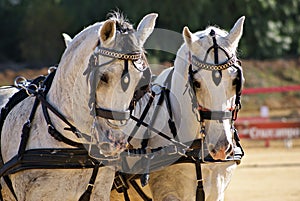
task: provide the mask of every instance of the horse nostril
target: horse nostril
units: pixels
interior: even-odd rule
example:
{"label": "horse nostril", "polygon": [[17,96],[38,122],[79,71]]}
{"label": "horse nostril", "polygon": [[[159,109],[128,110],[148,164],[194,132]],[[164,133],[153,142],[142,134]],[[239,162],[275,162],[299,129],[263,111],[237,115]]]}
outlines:
{"label": "horse nostril", "polygon": [[233,153],[233,148],[232,144],[230,144],[225,152],[226,152],[227,156],[228,155]]}

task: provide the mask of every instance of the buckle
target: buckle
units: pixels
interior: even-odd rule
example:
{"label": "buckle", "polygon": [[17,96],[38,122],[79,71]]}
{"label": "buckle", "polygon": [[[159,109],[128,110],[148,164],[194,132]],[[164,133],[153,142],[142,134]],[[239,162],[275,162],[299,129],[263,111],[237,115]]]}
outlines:
{"label": "buckle", "polygon": [[175,145],[170,145],[166,147],[166,151],[167,155],[173,155],[179,153],[178,150],[177,146]]}
{"label": "buckle", "polygon": [[126,190],[127,189],[129,188],[127,183],[124,179],[122,175],[119,173],[118,172],[114,179],[113,186],[114,184],[114,187],[118,193],[122,193],[123,191],[123,186]]}

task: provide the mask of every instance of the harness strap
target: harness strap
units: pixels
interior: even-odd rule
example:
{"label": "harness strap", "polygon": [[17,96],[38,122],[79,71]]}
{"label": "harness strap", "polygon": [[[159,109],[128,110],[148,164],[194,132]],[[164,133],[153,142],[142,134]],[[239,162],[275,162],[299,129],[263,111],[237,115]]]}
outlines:
{"label": "harness strap", "polygon": [[[18,199],[13,187],[11,180],[8,175],[4,175],[6,176],[3,176],[3,178],[5,182],[9,189],[16,201],[18,201]],[[2,192],[1,194],[0,192],[1,198],[0,200],[3,201],[4,201],[2,196]],[[2,190],[2,187],[1,188]]]}
{"label": "harness strap", "polygon": [[96,116],[97,116],[108,119],[117,120],[122,121],[120,120],[125,120],[129,119],[130,115],[130,110],[122,111],[117,111],[109,109],[101,108],[102,107],[97,107],[96,109],[95,107]]}
{"label": "harness strap", "polygon": [[[127,142],[130,143],[130,142],[135,135],[137,131],[142,124],[142,123],[144,120],[153,102],[155,95],[155,93],[152,93],[146,106],[145,107],[145,108],[140,118],[140,119],[135,118],[137,119],[136,124],[134,128],[131,132],[128,138]],[[134,116],[130,115],[130,119],[131,118]]]}
{"label": "harness strap", "polygon": [[[184,144],[180,142],[175,140],[164,133],[158,130],[149,124],[148,124],[145,122],[140,122],[141,124],[142,125],[146,127],[150,130],[154,132],[165,139],[173,143],[178,147],[182,149],[187,149],[188,147]],[[132,115],[131,114],[131,119],[137,122],[140,120],[136,117]]]}
{"label": "harness strap", "polygon": [[100,164],[98,161],[94,160],[95,163],[91,177],[86,189],[86,190],[81,196],[79,199],[79,201],[89,201],[90,199],[91,194],[94,187],[95,181],[99,170]]}
{"label": "harness strap", "polygon": [[124,189],[123,193],[124,197],[124,200],[126,201],[130,201],[130,200],[127,189]]}
{"label": "harness strap", "polygon": [[147,196],[140,187],[135,180],[131,179],[133,180],[130,180],[130,182],[133,187],[143,200],[144,201],[152,201],[152,199]]}
{"label": "harness strap", "polygon": [[[145,173],[141,175],[140,179],[142,186],[148,185],[147,184],[149,180],[149,172],[150,160],[148,160],[144,155],[141,159],[141,160],[144,165],[145,169]],[[146,150],[146,148],[147,148],[150,135],[149,136],[148,128],[144,133],[142,142],[141,143],[141,148],[142,150]],[[159,114],[159,108],[157,107],[156,106],[152,117],[149,124],[150,127],[154,127],[153,126],[157,118],[158,112]],[[164,94],[162,92],[158,100],[157,106],[161,106],[163,102],[164,98]]]}
{"label": "harness strap", "polygon": [[23,125],[21,139],[19,146],[18,152],[17,154],[19,159],[21,159],[22,158],[26,148],[29,137],[30,132],[31,128],[31,124],[34,118],[34,116],[40,101],[36,98],[30,114],[28,121]]}
{"label": "harness strap", "polygon": [[[4,122],[9,113],[12,109],[14,107],[19,103],[29,96],[25,89],[21,89],[21,90],[14,94],[9,100],[6,104],[1,110],[0,121],[0,142],[1,140],[1,133]],[[10,179],[8,175],[4,175],[3,178],[10,191],[16,200],[18,200]],[[46,78],[44,76],[40,76],[35,79],[32,82],[33,85],[37,85]],[[2,172],[4,164],[1,152],[0,153],[0,165],[1,167],[0,169]],[[29,139],[24,139],[28,137],[22,134],[22,136],[23,136],[21,141],[26,141]],[[23,148],[19,149],[19,153],[21,154],[25,148],[21,147]],[[3,199],[2,194],[0,191],[0,196],[1,194],[0,200],[2,200]],[[26,127],[24,124],[24,131],[26,130],[28,125]],[[32,117],[31,117],[33,120],[33,115],[35,114],[31,114]],[[2,187],[0,184],[0,188],[2,188]],[[21,144],[26,144],[24,143],[23,143]]]}
{"label": "harness strap", "polygon": [[[48,107],[53,113],[53,110],[55,114],[59,114],[56,109],[55,109],[45,100],[43,96],[39,95],[38,94],[39,100],[40,100],[42,104],[42,108],[45,120],[47,122],[48,126],[48,132],[52,137],[58,141],[59,141],[74,147],[82,148],[85,146],[81,143],[80,143],[73,141],[69,139],[64,136],[58,131],[56,129],[52,123],[50,116],[47,109]],[[80,137],[78,133],[77,135],[77,131],[76,132],[73,130],[77,130],[76,128],[72,126],[71,128],[70,126],[70,130],[78,136],[76,137]],[[61,116],[64,118],[62,115]],[[67,128],[66,130],[68,130]],[[50,109],[51,108],[53,109]],[[60,119],[60,116],[59,117]]]}
{"label": "harness strap", "polygon": [[125,175],[122,173],[118,171],[115,174],[115,176],[113,186],[112,188],[117,189],[115,190],[119,193],[123,193],[124,199],[126,201],[130,201],[128,193],[128,191],[127,191],[129,187],[126,181]]}
{"label": "harness strap", "polygon": [[199,110],[201,118],[203,119],[214,120],[220,120],[231,119],[232,117],[232,112],[230,111],[219,111]]}
{"label": "harness strap", "polygon": [[178,140],[177,130],[176,125],[173,119],[173,115],[171,102],[170,97],[170,92],[171,88],[172,78],[174,71],[174,67],[168,75],[164,83],[168,87],[163,91],[165,91],[166,97],[166,104],[167,110],[169,114],[169,118],[168,122],[169,128],[172,134],[174,139]]}
{"label": "harness strap", "polygon": [[204,201],[205,199],[205,194],[203,186],[203,181],[201,167],[201,162],[198,158],[195,162],[196,172],[197,178],[197,182],[196,197],[196,201]]}

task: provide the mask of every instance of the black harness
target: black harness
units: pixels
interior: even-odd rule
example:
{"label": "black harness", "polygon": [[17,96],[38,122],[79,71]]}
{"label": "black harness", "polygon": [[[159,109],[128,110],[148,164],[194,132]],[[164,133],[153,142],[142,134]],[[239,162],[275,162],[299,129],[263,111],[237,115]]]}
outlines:
{"label": "black harness", "polygon": [[[0,153],[0,177],[3,177],[8,187],[16,200],[18,200],[9,177],[9,175],[22,170],[31,169],[69,169],[92,168],[93,170],[90,180],[85,192],[82,195],[79,201],[88,201],[92,192],[93,187],[99,168],[105,165],[116,165],[118,158],[104,156],[97,151],[97,156],[100,160],[90,157],[91,153],[86,150],[86,146],[90,146],[90,143],[86,144],[76,142],[67,138],[56,129],[52,123],[48,111],[50,110],[65,123],[70,127],[64,128],[74,133],[78,138],[82,137],[91,142],[91,137],[81,132],[73,125],[57,110],[45,99],[51,86],[57,68],[51,68],[48,77],[41,76],[30,82],[26,80],[17,78],[18,80],[16,84],[21,89],[9,99],[8,103],[1,109],[0,124],[0,133],[1,133],[4,122],[10,111],[19,103],[30,96],[34,96],[35,100],[29,117],[27,122],[23,125],[21,139],[17,155],[4,164]],[[143,76],[137,86],[135,94],[131,102],[130,110],[134,110],[134,103],[148,91],[148,86],[151,79],[151,73],[145,57],[143,53],[125,54],[101,48],[90,58],[89,67],[102,67],[104,65],[94,66],[99,62],[95,62],[98,54],[114,58],[110,62],[116,59],[124,60],[124,66],[121,82],[125,82],[122,87],[124,91],[129,87],[124,85],[129,85],[130,77],[128,70],[128,61],[132,61],[136,69],[143,72]],[[34,149],[26,150],[26,146],[29,138],[31,127],[31,122],[33,121],[37,107],[41,104],[44,116],[48,126],[48,133],[57,140],[75,148],[54,148]],[[95,111],[94,115],[104,118],[116,120],[128,120],[130,111],[120,111],[108,110],[94,105]],[[1,192],[0,200],[3,200]],[[137,60],[142,59],[144,60],[141,62]],[[91,148],[98,148],[95,145]],[[122,81],[127,78],[126,82]]]}
{"label": "black harness", "polygon": [[[199,60],[195,55],[191,56],[191,63],[189,67],[189,83],[193,90],[191,93],[193,107],[198,109],[201,127],[200,132],[201,139],[197,139],[189,146],[188,146],[177,141],[177,129],[173,120],[173,117],[170,98],[169,96],[170,92],[172,76],[174,69],[170,72],[165,81],[164,86],[152,85],[152,94],[140,118],[139,119],[133,116],[130,117],[137,122],[128,140],[128,144],[134,136],[141,125],[146,127],[157,134],[173,143],[176,148],[175,157],[182,156],[177,160],[176,160],[171,164],[182,163],[194,163],[196,168],[197,181],[196,198],[197,201],[204,201],[205,197],[201,168],[201,163],[210,162],[223,162],[220,160],[215,160],[208,156],[204,157],[204,149],[205,127],[204,120],[221,120],[230,119],[234,133],[234,138],[238,151],[236,151],[231,159],[225,161],[235,160],[239,164],[244,154],[244,152],[239,142],[240,141],[237,130],[234,127],[234,122],[237,118],[238,111],[241,109],[241,104],[240,100],[242,87],[242,69],[239,62],[234,55],[230,57],[226,50],[217,44],[214,30],[212,30],[210,34],[213,40],[213,46],[208,49],[203,61]],[[232,111],[211,111],[199,108],[198,102],[195,95],[194,76],[200,69],[212,71],[212,78],[216,86],[220,84],[222,77],[222,71],[230,67],[237,68],[236,94],[235,106]],[[120,181],[113,187],[119,192],[123,192],[125,201],[130,201],[127,193],[128,185],[126,181],[130,182],[140,196],[145,201],[152,200],[135,184],[135,180],[139,175],[128,175],[123,173],[117,173],[116,178]],[[174,138],[171,138],[163,133],[153,128],[154,121],[156,120],[159,108],[165,101],[169,115],[168,126]],[[141,143],[141,149],[133,149],[132,147],[126,151],[133,152],[137,152],[141,154],[147,154],[148,137],[146,132]],[[144,169],[149,170],[155,170],[155,164],[161,164],[169,158],[169,156],[164,156],[164,158],[155,163],[153,159],[155,157],[147,157],[149,162],[145,163]],[[160,96],[149,124],[143,122],[156,95]],[[218,49],[222,50],[229,59],[224,63],[219,64],[218,53]],[[139,176],[143,187],[147,184],[149,177],[149,173],[146,173]],[[206,63],[207,57],[212,49],[214,52],[214,58],[215,64]],[[150,153],[155,153],[156,149],[149,149]],[[198,67],[197,71],[192,69],[193,66]],[[157,148],[159,149],[163,149],[170,146]]]}
{"label": "black harness", "polygon": [[[137,122],[128,139],[129,145],[131,140],[137,132],[140,126],[144,126],[172,143],[172,145],[150,149],[147,147],[148,143],[148,137],[146,133],[144,134],[145,138],[141,143],[141,148],[136,149],[130,146],[120,156],[117,160],[103,156],[91,157],[83,144],[75,142],[65,137],[55,129],[51,122],[48,112],[48,108],[66,123],[70,127],[65,129],[72,131],[77,137],[84,137],[88,140],[90,137],[85,134],[80,132],[46,101],[46,94],[50,88],[55,71],[49,74],[47,78],[43,77],[33,81],[34,86],[40,84],[44,87],[33,88],[29,87],[22,89],[12,97],[5,107],[1,109],[0,128],[1,131],[5,119],[11,109],[17,104],[29,96],[29,94],[36,96],[36,100],[33,106],[29,121],[32,122],[37,105],[41,103],[45,118],[49,126],[47,131],[56,139],[74,147],[70,149],[51,149],[53,148],[26,150],[25,148],[29,137],[30,127],[30,123],[24,124],[22,138],[19,148],[18,155],[3,165],[2,159],[2,166],[0,170],[0,176],[2,176],[15,197],[17,199],[8,175],[22,170],[31,169],[54,169],[67,168],[71,169],[86,168],[92,168],[93,170],[89,183],[86,190],[78,201],[88,201],[92,192],[94,184],[99,168],[106,165],[121,165],[121,171],[116,173],[113,187],[119,192],[123,192],[125,201],[130,201],[127,191],[129,187],[128,182],[132,185],[143,200],[147,201],[151,200],[136,183],[135,179],[140,178],[142,185],[147,185],[150,172],[159,168],[165,165],[180,163],[194,163],[196,168],[197,182],[196,200],[200,201],[205,199],[201,169],[201,163],[206,162],[216,162],[210,157],[203,158],[203,140],[205,135],[203,121],[205,119],[229,119],[236,120],[238,111],[240,108],[240,100],[242,81],[242,73],[241,68],[235,58],[231,57],[228,61],[223,64],[218,64],[218,54],[216,49],[221,48],[217,44],[213,34],[212,34],[214,45],[207,51],[207,55],[213,48],[215,53],[215,65],[208,64],[192,56],[191,63],[189,68],[190,84],[193,89],[193,75],[197,72],[192,70],[192,64],[200,69],[212,70],[212,72],[221,71],[231,66],[235,67],[238,71],[238,78],[240,78],[240,84],[237,84],[236,108],[230,113],[221,111],[205,111],[199,110],[201,127],[202,139],[197,139],[188,146],[182,143],[177,140],[177,129],[174,122],[169,94],[169,90],[173,72],[173,69],[168,76],[163,87],[157,85],[153,86],[150,98],[140,118],[137,118],[131,114],[135,104],[148,90],[151,74],[148,68],[144,71],[144,75],[139,84],[142,87],[136,91],[131,105],[128,111],[118,111],[108,110],[94,106],[95,115],[105,118],[119,120],[128,119],[128,114],[132,120]],[[145,123],[144,120],[157,94],[159,96],[157,104],[159,106],[165,102],[168,110],[169,116],[168,124],[172,134],[173,138],[154,128],[153,125],[159,111],[157,106],[149,124]],[[118,52],[109,53],[109,51],[104,49],[99,54],[125,60],[125,67],[122,74],[123,90],[126,90],[126,80],[130,79],[127,66],[130,59],[120,56],[122,54]],[[141,156],[139,162],[129,169],[126,158],[132,156]],[[243,150],[242,153],[237,153],[231,160],[239,162],[244,154]],[[91,58],[89,65],[93,65],[97,67],[97,55]],[[235,128],[234,136],[237,146],[241,148],[238,135]],[[121,172],[135,172],[135,174],[126,174]],[[218,85],[220,81],[216,79],[215,84]]]}

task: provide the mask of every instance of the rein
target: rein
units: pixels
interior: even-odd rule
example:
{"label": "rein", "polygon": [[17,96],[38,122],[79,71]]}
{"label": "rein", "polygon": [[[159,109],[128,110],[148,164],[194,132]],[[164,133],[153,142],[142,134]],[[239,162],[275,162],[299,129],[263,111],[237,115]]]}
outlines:
{"label": "rein", "polygon": [[[236,120],[238,111],[240,107],[241,86],[238,84],[236,90],[236,107],[232,112],[214,111],[206,111],[203,109],[198,109],[201,119],[201,131],[203,135],[201,141],[195,140],[190,147],[176,140],[177,134],[177,130],[174,122],[169,95],[169,90],[170,86],[166,87],[157,86],[152,88],[152,94],[139,120],[131,114],[135,104],[147,91],[147,88],[143,88],[140,95],[135,94],[132,101],[131,108],[125,111],[116,111],[99,107],[93,104],[95,115],[104,118],[116,120],[127,120],[130,118],[137,122],[128,140],[128,144],[135,135],[140,126],[144,126],[172,143],[172,145],[151,149],[147,147],[148,140],[142,141],[142,148],[135,149],[131,147],[121,154],[121,158],[123,159],[129,156],[142,156],[140,164],[136,168],[142,171],[149,170],[148,173],[141,175],[142,185],[146,185],[148,181],[151,164],[153,169],[157,167],[161,167],[163,161],[171,161],[180,156],[174,163],[193,163],[196,165],[197,179],[197,200],[204,200],[203,183],[200,164],[204,162],[203,149],[203,138],[205,137],[204,124],[204,119],[214,120],[229,119]],[[29,86],[21,90],[26,91],[27,95],[32,95],[36,96],[36,104],[41,103],[44,115],[48,125],[48,132],[56,139],[74,147],[70,149],[43,149],[25,150],[26,145],[28,138],[24,137],[20,146],[25,148],[19,148],[19,155],[15,157],[0,168],[0,176],[6,177],[10,174],[26,169],[39,168],[93,168],[93,172],[86,190],[81,197],[79,201],[89,200],[97,174],[99,168],[104,165],[110,165],[118,160],[115,158],[108,158],[104,156],[99,156],[100,162],[91,156],[84,148],[84,144],[73,141],[65,137],[54,128],[48,113],[48,109],[66,123],[69,127],[64,129],[71,131],[78,137],[84,137],[89,143],[92,137],[80,132],[76,127],[71,124],[53,107],[46,101],[46,95],[51,85],[55,72],[54,70],[43,82],[42,87],[32,88]],[[128,73],[128,63],[130,59],[136,68],[135,59],[140,60],[145,55],[140,53],[134,54],[125,54],[101,48],[91,57],[88,68],[99,68],[103,66],[99,60],[99,55],[110,57],[114,59],[120,59],[124,60],[124,69],[121,82],[125,83],[130,81],[130,77]],[[155,108],[154,114],[149,124],[145,123],[144,120],[153,102],[155,96],[160,95],[157,105],[162,105],[164,101],[168,107],[169,118],[168,122],[173,138],[161,132],[153,127],[154,122],[158,113],[158,107]],[[197,72],[192,70],[192,64],[200,69],[196,71],[203,69],[212,71],[212,72],[224,70],[232,66],[238,69],[238,75],[241,84],[242,73],[241,68],[237,62],[236,57],[231,57],[226,63],[212,65],[201,61],[196,57],[192,55],[191,64],[189,68],[190,82],[193,89],[193,75]],[[122,174],[115,177],[121,182],[114,181],[114,186],[117,190],[123,192],[126,197],[127,192],[126,181],[125,182]],[[135,185],[134,180],[128,179],[144,200],[150,200],[142,191],[138,185]],[[146,77],[149,69],[148,67],[142,70],[144,78],[139,82],[143,82],[145,86],[150,84],[149,76]],[[65,160],[72,155],[74,160],[70,163]],[[236,130],[234,137],[239,147],[238,136]],[[173,70],[166,80],[166,84],[172,77]],[[32,115],[34,115],[35,106],[33,106]],[[39,163],[33,163],[31,157]],[[23,133],[30,132],[30,126],[29,128]],[[40,158],[42,153],[47,158]],[[127,90],[124,84],[123,90]],[[1,110],[1,122],[3,119]],[[63,159],[56,160],[56,157]],[[58,154],[53,155],[53,151]],[[14,194],[13,187],[11,192]],[[129,200],[129,198],[124,199]]]}
{"label": "rein", "polygon": [[[215,162],[217,161],[204,156],[205,120],[223,120],[228,119],[232,121],[232,128],[237,147],[241,149],[241,152],[236,152],[232,159],[239,163],[244,154],[243,150],[239,142],[239,139],[237,131],[234,127],[234,122],[237,118],[237,114],[241,106],[240,100],[242,84],[242,71],[240,63],[234,55],[230,57],[226,50],[217,44],[214,31],[212,30],[211,34],[214,43],[213,46],[208,49],[203,62],[194,55],[190,56],[189,77],[190,83],[195,95],[195,89],[193,85],[193,75],[202,69],[212,71],[212,77],[215,84],[217,85],[221,82],[222,76],[222,71],[230,67],[236,68],[238,72],[237,76],[238,82],[236,88],[236,96],[235,107],[229,111],[212,111],[199,107],[198,102],[193,94],[192,103],[198,110],[200,117],[199,121],[201,125],[200,134],[200,139],[194,141],[190,147],[187,147],[180,152],[176,151],[176,153],[183,155],[174,163],[194,163],[196,168],[197,178],[197,183],[196,200],[200,201],[205,199],[201,169],[201,163],[210,162]],[[172,110],[170,106],[170,101],[168,95],[169,91],[165,86],[152,86],[152,94],[140,118],[139,119],[133,116],[130,118],[137,122],[136,125],[130,135],[128,142],[133,138],[138,129],[141,125],[146,127],[163,138],[173,143],[177,147],[177,142],[175,139],[177,135],[177,130],[175,124],[172,120]],[[154,96],[160,94],[158,101],[157,106],[161,106],[164,100],[166,104],[169,112],[169,127],[174,138],[169,137],[152,127],[156,118],[158,111],[158,107],[156,107],[149,124],[144,122],[145,117],[150,107],[153,102]],[[148,139],[144,139],[141,144],[141,152],[137,153],[145,154],[150,152],[154,152],[154,148],[147,151],[147,145]],[[224,52],[228,58],[226,62],[219,64],[218,57],[218,49],[220,49]],[[206,62],[207,56],[211,50],[214,50],[214,54],[215,64],[210,64]],[[142,185],[146,185],[149,177],[148,172],[140,177]],[[123,189],[124,197],[127,193],[125,184],[120,189],[119,185],[115,187],[118,192]],[[171,79],[173,71],[167,77],[165,84]],[[138,151],[131,146],[127,151]],[[193,72],[192,66],[193,65],[199,68]],[[147,163],[145,169],[148,170],[149,163]],[[139,192],[140,188],[134,188]],[[139,193],[142,198],[145,195]],[[180,146],[183,144],[179,142]],[[148,136],[145,133],[144,136]]]}

